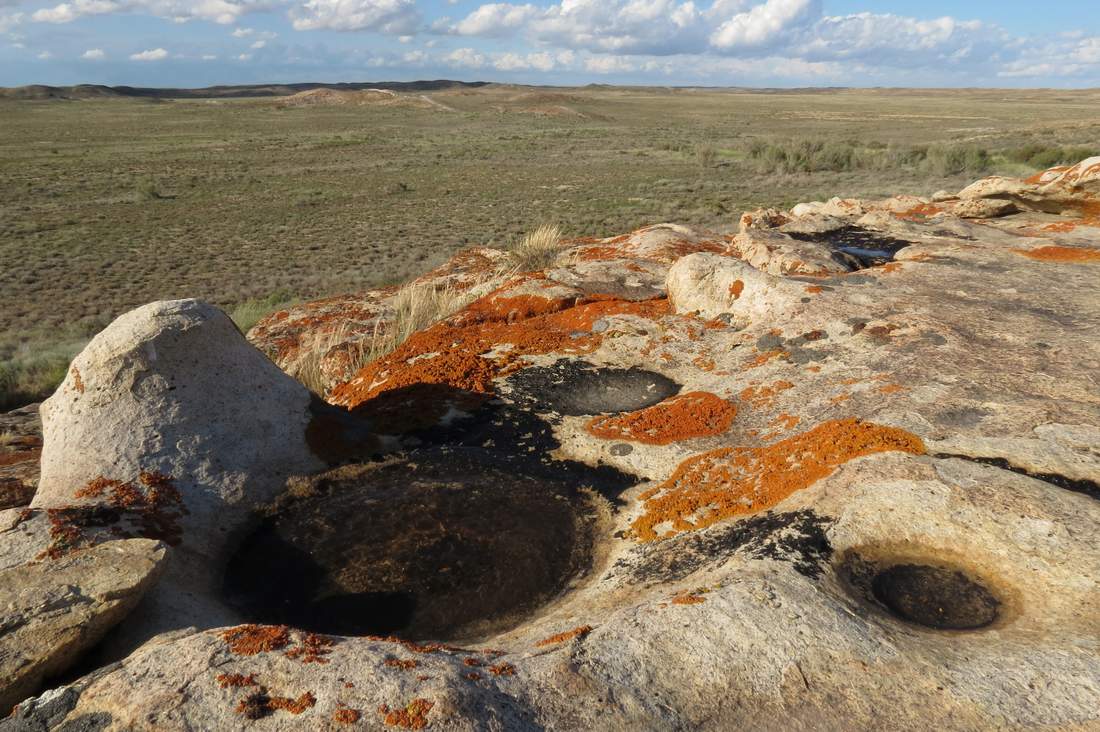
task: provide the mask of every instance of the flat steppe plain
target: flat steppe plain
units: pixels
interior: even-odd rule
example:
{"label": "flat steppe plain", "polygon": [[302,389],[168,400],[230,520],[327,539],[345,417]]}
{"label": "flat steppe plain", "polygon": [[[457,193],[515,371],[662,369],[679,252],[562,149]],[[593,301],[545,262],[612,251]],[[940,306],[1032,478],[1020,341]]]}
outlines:
{"label": "flat steppe plain", "polygon": [[[251,300],[269,304],[402,281],[471,244],[506,244],[543,223],[557,223],[568,236],[608,236],[665,220],[729,230],[744,209],[838,196],[868,197],[959,188],[984,173],[1025,174],[1036,168],[1020,150],[1100,145],[1100,91],[942,90],[735,90],[589,87],[571,89],[494,86],[361,96],[347,103],[289,103],[286,98],[0,100],[0,378],[11,385],[43,358],[62,363],[81,340],[127,309],[158,298],[199,297],[230,309]],[[943,150],[970,150],[956,160]],[[809,148],[808,162],[793,160]]]}

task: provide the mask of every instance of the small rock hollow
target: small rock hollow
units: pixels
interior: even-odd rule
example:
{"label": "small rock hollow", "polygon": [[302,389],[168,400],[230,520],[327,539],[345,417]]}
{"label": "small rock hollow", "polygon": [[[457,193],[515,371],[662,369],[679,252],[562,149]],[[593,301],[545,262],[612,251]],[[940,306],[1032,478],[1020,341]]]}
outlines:
{"label": "small rock hollow", "polygon": [[871,580],[871,590],[875,598],[899,618],[923,626],[939,630],[972,630],[989,626],[997,619],[1000,603],[987,588],[959,570],[920,564],[897,564],[881,570]]}
{"label": "small rock hollow", "polygon": [[522,370],[509,379],[513,397],[516,402],[537,412],[553,412],[568,416],[579,416],[630,412],[648,408],[680,392],[680,385],[661,374],[636,367],[624,368],[599,367],[583,361],[563,359],[548,367],[533,367]]}
{"label": "small rock hollow", "polygon": [[854,269],[861,269],[885,264],[893,260],[897,252],[913,243],[898,239],[859,227],[849,226],[826,232],[805,233],[801,232],[789,232],[791,238],[823,244],[849,257]]}
{"label": "small rock hollow", "polygon": [[345,635],[395,635],[412,640],[453,640],[471,638],[508,629],[568,587],[591,563],[594,529],[600,510],[591,496],[543,477],[524,473],[522,466],[482,450],[459,449],[417,454],[379,464],[345,466],[306,482],[244,541],[227,568],[224,597],[251,621],[287,625],[315,632]]}

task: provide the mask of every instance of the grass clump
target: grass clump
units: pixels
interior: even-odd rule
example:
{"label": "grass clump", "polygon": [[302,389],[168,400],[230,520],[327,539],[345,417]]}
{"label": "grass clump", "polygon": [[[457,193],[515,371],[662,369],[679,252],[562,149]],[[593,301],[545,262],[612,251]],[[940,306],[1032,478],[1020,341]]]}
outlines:
{"label": "grass clump", "polygon": [[246,334],[263,318],[272,313],[298,303],[301,300],[284,291],[279,291],[262,298],[254,298],[246,300],[232,307],[227,313],[241,332]]}
{"label": "grass clump", "polygon": [[395,351],[412,335],[450,316],[476,299],[475,288],[460,290],[451,286],[439,287],[432,284],[412,282],[402,286],[394,296],[390,316],[377,321],[369,338],[356,337],[347,323],[337,328],[304,354],[288,371],[297,380],[315,393],[324,395],[328,381],[320,368],[322,360],[333,348],[341,347],[346,351],[349,371],[353,374],[373,361]]}
{"label": "grass clump", "polygon": [[528,272],[545,269],[553,265],[558,255],[564,248],[561,229],[556,225],[544,224],[522,238],[508,250],[510,261],[516,271]]}
{"label": "grass clump", "polygon": [[86,341],[74,341],[46,346],[33,350],[28,346],[21,347],[0,361],[0,412],[16,408],[45,399],[58,387],[65,378],[71,361],[84,346]]}

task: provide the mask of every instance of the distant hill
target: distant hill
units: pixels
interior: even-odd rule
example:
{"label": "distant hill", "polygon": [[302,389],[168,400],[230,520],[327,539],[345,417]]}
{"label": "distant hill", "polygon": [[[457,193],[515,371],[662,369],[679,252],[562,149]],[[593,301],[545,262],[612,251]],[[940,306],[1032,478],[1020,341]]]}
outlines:
{"label": "distant hill", "polygon": [[33,85],[11,88],[0,88],[0,99],[33,100],[45,100],[52,99],[75,100],[119,97],[165,99],[191,99],[245,97],[282,97],[319,89],[343,91],[385,90],[397,92],[423,92],[454,89],[486,87],[487,82],[464,82],[448,80],[431,80],[427,81],[401,82],[325,83],[309,83],[217,86],[193,89],[90,85],[60,86]]}

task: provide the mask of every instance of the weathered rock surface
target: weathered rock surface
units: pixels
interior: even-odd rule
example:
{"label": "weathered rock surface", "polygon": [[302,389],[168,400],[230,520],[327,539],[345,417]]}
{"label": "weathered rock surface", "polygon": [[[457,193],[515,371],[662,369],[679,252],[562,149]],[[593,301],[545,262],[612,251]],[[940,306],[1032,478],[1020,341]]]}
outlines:
{"label": "weathered rock surface", "polygon": [[0,509],[27,505],[31,500],[37,487],[42,444],[41,420],[38,413],[39,405],[34,404],[6,413],[0,413]]}
{"label": "weathered rock surface", "polygon": [[[281,580],[296,589],[280,597],[305,628],[247,625],[224,628],[226,597],[241,589],[206,581],[186,584],[192,626],[146,643],[120,662],[20,705],[12,719],[52,730],[66,723],[140,729],[339,728],[347,724],[418,729],[1093,729],[1100,723],[1100,488],[1100,300],[1100,228],[1091,224],[1097,166],[1090,163],[1016,182],[992,181],[956,197],[844,200],[748,214],[737,238],[668,225],[606,240],[577,242],[547,271],[509,277],[487,295],[331,388],[318,438],[329,461],[353,463],[330,473],[263,451],[245,469],[266,478],[227,497],[215,478],[197,485],[165,459],[148,432],[129,430],[97,443],[102,463],[76,452],[78,465],[130,464],[124,477],[150,507],[166,484],[133,471],[159,471],[235,540],[186,529],[173,565],[201,574],[228,565],[244,587],[267,597]],[[160,350],[159,369],[214,394],[242,390],[239,372],[188,361],[192,349]],[[232,416],[187,400],[165,410],[163,392],[121,391],[133,411],[168,435],[178,413],[229,425]],[[35,513],[18,524],[19,542],[0,543],[0,566],[15,566],[57,546],[49,517]],[[290,395],[259,406],[304,415],[298,392],[257,366],[255,378]],[[87,358],[76,365],[108,384],[130,362]],[[280,442],[296,449],[311,420],[284,416]],[[812,272],[786,266],[800,252],[816,252],[830,268]],[[495,571],[510,582],[507,612],[495,602]],[[212,441],[200,476],[229,457]],[[242,341],[218,336],[243,364]],[[456,607],[453,627],[440,609],[441,596]],[[296,339],[309,342],[308,315],[301,316]],[[171,568],[158,587],[179,593]],[[276,487],[294,469],[313,476]],[[504,474],[520,488],[497,495]],[[416,635],[430,609],[433,633]],[[966,218],[987,202],[991,218]],[[46,407],[46,457],[54,436]]]}
{"label": "weathered rock surface", "polygon": [[135,607],[147,589],[154,583],[163,567],[166,549],[162,544],[145,538],[109,542],[59,559],[44,568],[39,564],[24,564],[0,570],[0,597],[4,598],[3,617],[0,623],[0,675],[5,681],[0,687],[0,708],[7,709],[35,691],[44,678],[68,669],[82,653],[97,642]]}

